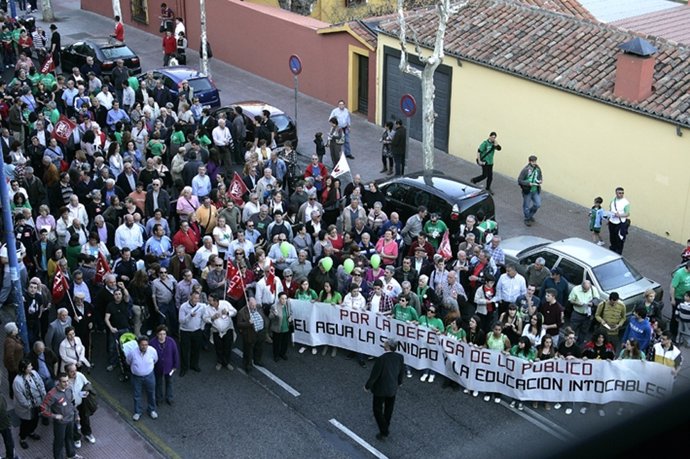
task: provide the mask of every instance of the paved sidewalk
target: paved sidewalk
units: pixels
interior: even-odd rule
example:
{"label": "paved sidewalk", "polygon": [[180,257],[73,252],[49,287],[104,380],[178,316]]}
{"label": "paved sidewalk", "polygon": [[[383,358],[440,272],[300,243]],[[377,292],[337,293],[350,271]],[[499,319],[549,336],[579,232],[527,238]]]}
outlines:
{"label": "paved sidewalk", "polygon": [[[81,449],[76,450],[78,454],[88,459],[109,458],[160,458],[167,457],[159,452],[121,417],[118,413],[100,397],[98,410],[91,419],[93,434],[96,439],[96,444],[91,444],[83,438]],[[52,451],[53,429],[52,425],[45,426],[40,422],[36,431],[42,438],[37,441],[28,438],[29,448],[25,450],[19,446],[18,428],[13,429],[14,433],[16,453],[21,459],[36,458],[52,458]],[[8,400],[8,408],[12,409],[14,401]]]}

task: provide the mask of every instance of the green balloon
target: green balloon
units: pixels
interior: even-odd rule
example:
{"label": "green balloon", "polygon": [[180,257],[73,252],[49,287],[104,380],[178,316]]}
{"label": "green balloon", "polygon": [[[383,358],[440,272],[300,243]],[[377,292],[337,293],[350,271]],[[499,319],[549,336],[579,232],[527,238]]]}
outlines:
{"label": "green balloon", "polygon": [[345,260],[343,265],[344,271],[348,274],[349,274],[353,271],[354,267],[354,262],[353,260],[348,258],[348,259]]}
{"label": "green balloon", "polygon": [[282,243],[281,241],[280,249],[282,254],[284,258],[287,258],[290,252],[290,245],[287,241],[283,241]]}
{"label": "green balloon", "polygon": [[375,269],[379,267],[380,265],[381,259],[379,254],[373,254],[371,258],[371,266]]}
{"label": "green balloon", "polygon": [[321,260],[321,263],[325,271],[328,272],[330,271],[333,265],[333,259],[330,257],[326,257]]}

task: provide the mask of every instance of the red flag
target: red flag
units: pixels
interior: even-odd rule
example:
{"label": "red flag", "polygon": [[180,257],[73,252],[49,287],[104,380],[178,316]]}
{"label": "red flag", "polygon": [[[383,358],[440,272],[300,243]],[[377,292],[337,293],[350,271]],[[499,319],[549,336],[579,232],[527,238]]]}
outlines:
{"label": "red flag", "polygon": [[441,242],[438,249],[437,253],[441,255],[446,261],[452,258],[452,252],[449,239],[449,232],[447,229],[444,234]]}
{"label": "red flag", "polygon": [[41,68],[40,73],[45,74],[49,73],[54,71],[56,67],[55,66],[52,54],[48,54],[48,56],[45,61]]}
{"label": "red flag", "polygon": [[246,185],[239,174],[236,172],[234,172],[234,176],[232,181],[227,192],[227,196],[232,199],[237,206],[241,206],[244,202],[242,196],[249,191]]}
{"label": "red flag", "polygon": [[227,284],[227,294],[230,298],[237,299],[244,295],[244,284],[243,280],[242,275],[238,267],[235,266],[233,262],[229,260],[226,274]]}
{"label": "red flag", "polygon": [[64,275],[64,274],[59,266],[54,278],[52,289],[53,303],[56,304],[60,302],[64,297],[69,287],[67,280]]}
{"label": "red flag", "polygon": [[94,280],[95,283],[98,284],[102,283],[104,276],[112,271],[107,260],[101,251],[99,251],[97,260],[95,277]]}
{"label": "red flag", "polygon": [[270,264],[268,268],[264,268],[265,274],[265,281],[267,286],[271,292],[271,293],[275,295],[276,291],[275,276],[275,269],[273,265],[274,264]]}
{"label": "red flag", "polygon": [[73,131],[76,127],[78,126],[65,116],[61,114],[59,118],[55,125],[52,133],[52,137],[56,139],[61,143],[66,144]]}

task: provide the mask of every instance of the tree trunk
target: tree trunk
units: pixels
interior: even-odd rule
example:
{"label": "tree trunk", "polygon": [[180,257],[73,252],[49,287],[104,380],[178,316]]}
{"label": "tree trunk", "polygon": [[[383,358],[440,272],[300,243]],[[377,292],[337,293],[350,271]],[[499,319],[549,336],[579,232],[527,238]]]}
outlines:
{"label": "tree trunk", "polygon": [[44,22],[54,22],[55,18],[52,5],[52,0],[41,0],[42,17]]}
{"label": "tree trunk", "polygon": [[200,61],[201,67],[200,69],[201,73],[210,77],[210,69],[208,63],[207,31],[206,22],[206,17],[205,0],[200,0],[200,18],[201,32],[200,36],[201,44],[201,52]]}
{"label": "tree trunk", "polygon": [[118,16],[123,20],[121,9],[120,0],[112,0],[113,16]]}
{"label": "tree trunk", "polygon": [[415,39],[415,50],[420,61],[424,66],[423,71],[411,66],[408,61],[407,50],[406,25],[403,4],[403,0],[398,0],[399,36],[401,51],[400,70],[421,79],[422,97],[422,121],[423,125],[422,132],[423,162],[425,171],[430,171],[434,169],[434,130],[436,114],[434,108],[435,89],[434,80],[434,74],[444,57],[444,42],[447,23],[451,15],[457,13],[461,5],[451,5],[451,0],[437,0],[436,9],[439,20],[434,47],[431,56],[427,57],[422,56],[421,49]]}

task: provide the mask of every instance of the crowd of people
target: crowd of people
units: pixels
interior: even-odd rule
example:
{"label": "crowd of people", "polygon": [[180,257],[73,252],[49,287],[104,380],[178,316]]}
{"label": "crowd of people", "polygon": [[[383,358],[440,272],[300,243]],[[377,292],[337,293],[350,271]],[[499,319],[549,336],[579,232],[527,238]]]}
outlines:
{"label": "crowd of people", "polygon": [[[5,362],[11,396],[19,408],[21,448],[28,448],[40,417],[55,419],[55,448],[73,458],[82,438],[95,443],[89,422],[89,369],[95,364],[130,374],[134,390],[133,420],[138,421],[145,412],[156,420],[158,403],[174,404],[174,373],[182,377],[201,371],[200,352],[213,346],[216,358],[215,371],[234,370],[230,352],[237,334],[241,337],[244,371],[263,365],[264,344],[271,344],[274,361],[287,360],[294,323],[290,298],[364,310],[423,326],[474,345],[504,352],[529,360],[555,358],[645,358],[679,369],[682,357],[665,326],[652,291],[629,321],[615,291],[604,298],[587,280],[571,290],[559,269],[550,270],[539,258],[522,274],[506,261],[495,224],[482,215],[468,215],[454,235],[451,254],[440,249],[447,225],[439,214],[422,206],[409,218],[383,211],[384,196],[374,183],[364,183],[358,174],[345,186],[324,162],[323,142],[293,185],[275,143],[275,127],[266,113],[258,117],[253,141],[249,141],[240,106],[216,119],[183,81],[175,100],[151,72],[140,82],[130,76],[121,60],[107,76],[92,60],[53,79],[37,73],[32,61],[17,60],[5,49],[3,64],[16,66],[15,78],[7,85],[0,81],[0,98],[10,107],[2,113],[0,139],[13,216],[29,348],[24,348],[16,323],[6,323]],[[327,118],[333,127],[328,140],[338,148],[332,160],[335,164],[341,153],[353,158],[349,142],[350,118],[342,101]],[[0,303],[11,303],[15,297],[6,244],[0,251]],[[492,158],[482,152],[483,174],[474,181],[487,180],[490,188]],[[126,332],[136,335],[136,345],[124,355],[119,340]],[[175,32],[167,6],[160,32]],[[678,284],[679,299],[690,304],[685,277]],[[537,177],[526,186],[539,187],[534,158],[524,174]],[[93,333],[104,333],[104,349],[93,349]],[[437,375],[426,369],[419,380],[433,384]],[[55,132],[56,125],[65,118],[71,133]],[[368,355],[347,353],[364,368]],[[393,151],[397,173],[402,173],[401,153]],[[393,171],[390,155],[383,156],[384,172]],[[484,151],[499,150],[494,134]],[[525,220],[529,224],[537,207],[526,207]],[[70,410],[57,401],[61,398],[74,401]],[[486,394],[484,400],[501,400],[499,395]],[[461,389],[449,379],[443,385]]]}

